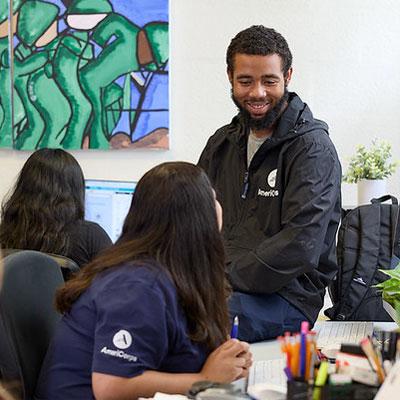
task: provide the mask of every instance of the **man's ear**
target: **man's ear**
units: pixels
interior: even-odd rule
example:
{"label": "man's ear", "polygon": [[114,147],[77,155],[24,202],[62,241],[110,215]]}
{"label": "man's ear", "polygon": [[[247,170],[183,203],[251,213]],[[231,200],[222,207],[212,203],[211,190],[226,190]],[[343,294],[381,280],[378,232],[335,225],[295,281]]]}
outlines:
{"label": "man's ear", "polygon": [[287,86],[290,82],[292,75],[293,69],[292,67],[290,68],[289,69],[285,77],[285,85]]}
{"label": "man's ear", "polygon": [[232,72],[228,67],[227,72],[228,78],[230,83],[233,84],[233,74]]}

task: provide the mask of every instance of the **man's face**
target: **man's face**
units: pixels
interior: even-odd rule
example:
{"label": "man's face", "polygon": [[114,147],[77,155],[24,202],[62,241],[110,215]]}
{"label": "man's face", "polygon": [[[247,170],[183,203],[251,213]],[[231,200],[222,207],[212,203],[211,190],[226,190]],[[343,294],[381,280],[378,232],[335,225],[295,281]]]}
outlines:
{"label": "man's face", "polygon": [[264,56],[260,55],[252,55],[237,53],[234,58],[233,71],[228,71],[228,76],[232,86],[232,98],[239,109],[247,118],[251,128],[257,131],[270,128],[279,117],[286,104],[288,96],[286,87],[290,80],[292,72],[291,68],[285,77],[283,74],[281,62],[281,56],[274,54]]}

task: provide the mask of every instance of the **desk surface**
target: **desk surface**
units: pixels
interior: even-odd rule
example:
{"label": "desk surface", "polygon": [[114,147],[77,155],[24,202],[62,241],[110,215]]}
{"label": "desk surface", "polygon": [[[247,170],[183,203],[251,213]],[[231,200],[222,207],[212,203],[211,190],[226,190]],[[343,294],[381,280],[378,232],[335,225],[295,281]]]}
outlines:
{"label": "desk surface", "polygon": [[[282,355],[279,344],[277,340],[270,340],[251,344],[250,348],[253,355],[253,361],[269,360],[276,359],[282,357]],[[394,322],[374,322],[374,329],[381,330],[391,331],[397,328],[397,324]],[[325,321],[322,323],[330,323],[330,321]]]}

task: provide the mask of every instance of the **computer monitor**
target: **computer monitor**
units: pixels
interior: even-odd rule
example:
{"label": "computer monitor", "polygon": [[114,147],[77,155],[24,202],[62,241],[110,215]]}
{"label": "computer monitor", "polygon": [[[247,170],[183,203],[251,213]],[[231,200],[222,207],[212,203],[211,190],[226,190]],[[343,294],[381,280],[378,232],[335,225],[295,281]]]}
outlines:
{"label": "computer monitor", "polygon": [[92,221],[98,223],[108,234],[114,243],[121,234],[124,221],[129,209],[134,191],[136,186],[136,182],[128,181],[100,180],[96,179],[85,179],[85,220]]}

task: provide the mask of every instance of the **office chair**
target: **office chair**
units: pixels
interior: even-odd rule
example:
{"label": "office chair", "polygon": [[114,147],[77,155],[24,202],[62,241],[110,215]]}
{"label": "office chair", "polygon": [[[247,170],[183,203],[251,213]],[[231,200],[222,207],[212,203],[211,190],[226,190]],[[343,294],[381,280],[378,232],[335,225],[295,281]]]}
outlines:
{"label": "office chair", "polygon": [[24,400],[32,400],[41,366],[56,325],[61,316],[56,312],[54,305],[55,290],[64,283],[61,271],[56,261],[48,255],[34,251],[27,250],[8,255],[4,260],[4,266],[3,285],[0,292],[1,316],[4,320],[6,331],[15,353],[15,357],[18,361],[23,384]]}
{"label": "office chair", "polygon": [[[51,253],[46,253],[42,252],[40,253],[45,254],[53,258],[57,263],[60,268],[65,281],[71,278],[73,274],[77,273],[80,269],[77,263],[68,257]],[[7,256],[13,254],[23,251],[22,249],[2,249],[3,256]]]}
{"label": "office chair", "polygon": [[[5,324],[2,313],[0,308],[0,384],[18,399],[22,397],[22,387],[21,374],[19,364],[16,358],[16,353],[11,342],[6,330]],[[0,393],[0,399],[2,398]]]}

